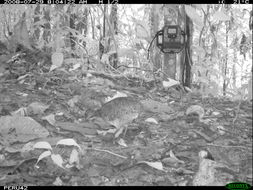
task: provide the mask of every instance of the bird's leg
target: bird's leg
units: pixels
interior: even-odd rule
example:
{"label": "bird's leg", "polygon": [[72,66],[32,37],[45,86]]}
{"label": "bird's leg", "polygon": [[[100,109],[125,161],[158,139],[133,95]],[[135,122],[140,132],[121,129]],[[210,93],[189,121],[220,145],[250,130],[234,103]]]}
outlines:
{"label": "bird's leg", "polygon": [[120,133],[121,135],[124,129],[124,127],[120,127],[116,133],[115,134],[115,138],[119,137]]}
{"label": "bird's leg", "polygon": [[[127,127],[128,129],[127,125],[124,126],[120,127],[116,133],[115,134],[115,138],[119,137],[119,135],[123,133],[123,130],[124,132],[123,137],[124,139],[127,131]],[[126,130],[124,130],[124,129],[125,129]]]}
{"label": "bird's leg", "polygon": [[128,127],[128,125],[127,125],[124,127],[125,129],[124,133],[123,138],[125,138]]}

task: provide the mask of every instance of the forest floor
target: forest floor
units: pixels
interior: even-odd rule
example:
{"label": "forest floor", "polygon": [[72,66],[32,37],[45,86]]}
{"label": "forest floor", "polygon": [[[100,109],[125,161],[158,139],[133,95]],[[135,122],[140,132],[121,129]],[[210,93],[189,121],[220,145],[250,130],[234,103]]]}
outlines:
{"label": "forest floor", "polygon": [[[115,76],[109,77],[103,74],[92,74],[56,70],[49,73],[39,73],[31,72],[13,77],[13,73],[6,73],[0,77],[0,185],[21,185],[30,186],[37,185],[106,186],[116,185],[121,186],[140,186],[155,185],[162,186],[209,185],[225,185],[231,182],[244,182],[252,185],[252,101],[232,101],[226,98],[204,97],[197,93],[185,93],[175,88],[167,90],[158,88],[150,83],[146,83],[135,78],[127,79],[123,77],[119,78]],[[111,97],[117,93],[122,93],[136,96],[141,100],[155,104],[156,109],[147,111],[128,126],[128,131],[117,140],[108,134],[108,130],[103,123],[94,123],[86,119],[86,111],[98,109],[105,101],[106,97]],[[205,165],[198,153],[203,150],[211,155],[205,159],[210,161],[214,166]],[[210,180],[201,181],[197,174],[209,176]],[[194,105],[198,105],[197,110],[187,113],[187,109]]]}

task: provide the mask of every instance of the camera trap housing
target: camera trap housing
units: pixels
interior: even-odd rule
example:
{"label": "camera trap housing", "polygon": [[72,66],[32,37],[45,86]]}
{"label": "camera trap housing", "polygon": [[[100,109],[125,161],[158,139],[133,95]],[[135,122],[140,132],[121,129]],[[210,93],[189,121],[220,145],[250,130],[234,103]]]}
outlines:
{"label": "camera trap housing", "polygon": [[162,30],[158,31],[156,35],[157,35],[156,42],[157,47],[164,53],[178,53],[184,49],[186,42],[186,36],[184,31],[182,31],[179,25],[165,25]]}

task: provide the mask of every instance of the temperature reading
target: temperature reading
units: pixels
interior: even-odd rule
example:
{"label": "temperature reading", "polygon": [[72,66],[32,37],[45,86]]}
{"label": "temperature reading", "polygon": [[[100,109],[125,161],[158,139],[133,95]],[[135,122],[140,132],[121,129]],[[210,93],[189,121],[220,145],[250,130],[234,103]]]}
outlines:
{"label": "temperature reading", "polygon": [[249,4],[249,0],[234,0],[234,4]]}

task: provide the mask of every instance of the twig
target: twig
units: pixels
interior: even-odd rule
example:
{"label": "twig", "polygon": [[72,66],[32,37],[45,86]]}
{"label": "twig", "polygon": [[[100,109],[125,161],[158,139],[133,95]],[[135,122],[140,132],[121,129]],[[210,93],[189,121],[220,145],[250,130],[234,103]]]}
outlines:
{"label": "twig", "polygon": [[124,159],[127,159],[127,157],[117,154],[107,150],[103,150],[95,148],[89,148],[87,149],[99,151],[101,152],[105,152],[111,154],[115,156],[117,156]]}
{"label": "twig", "polygon": [[251,147],[237,146],[233,146],[223,145],[213,144],[211,143],[207,143],[206,145],[219,147],[230,148],[239,148],[248,149]]}

